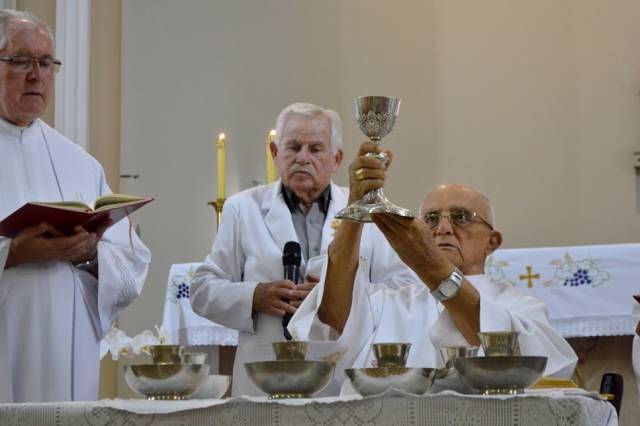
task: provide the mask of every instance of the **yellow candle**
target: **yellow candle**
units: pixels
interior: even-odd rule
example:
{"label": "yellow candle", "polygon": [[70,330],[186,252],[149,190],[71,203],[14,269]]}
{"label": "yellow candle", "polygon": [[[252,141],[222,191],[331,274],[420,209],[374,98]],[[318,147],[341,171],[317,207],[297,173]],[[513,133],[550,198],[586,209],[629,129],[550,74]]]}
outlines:
{"label": "yellow candle", "polygon": [[275,165],[271,154],[270,147],[271,142],[275,142],[276,131],[273,128],[268,134],[266,140],[266,173],[267,183],[272,183],[276,181],[277,177]]}
{"label": "yellow candle", "polygon": [[224,133],[220,133],[217,142],[216,146],[217,160],[217,199],[226,199],[225,171],[226,163],[225,153],[226,136]]}

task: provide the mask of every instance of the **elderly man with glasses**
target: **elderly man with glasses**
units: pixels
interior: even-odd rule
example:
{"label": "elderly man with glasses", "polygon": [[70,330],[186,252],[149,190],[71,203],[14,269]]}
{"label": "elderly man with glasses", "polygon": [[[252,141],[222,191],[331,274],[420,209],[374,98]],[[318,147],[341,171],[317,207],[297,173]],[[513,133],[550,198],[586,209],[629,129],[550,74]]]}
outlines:
{"label": "elderly man with glasses", "polygon": [[[479,345],[478,331],[519,331],[519,345],[523,354],[548,356],[549,360],[544,375],[571,376],[577,361],[575,353],[565,340],[551,328],[543,302],[518,290],[509,283],[493,283],[484,274],[485,259],[501,245],[502,235],[494,229],[492,207],[487,197],[471,187],[457,184],[444,184],[436,187],[427,195],[420,209],[420,217],[415,219],[383,214],[374,215],[374,224],[362,224],[343,220],[328,251],[328,261],[320,282],[299,308],[290,325],[290,330],[300,340],[336,340],[339,347],[346,352],[336,369],[338,382],[344,379],[343,368],[372,366],[374,362],[369,344],[379,342],[412,342],[408,366],[435,367],[443,364],[437,349],[444,346]],[[365,154],[380,149],[371,143],[364,143],[350,168],[350,201],[357,200],[366,192],[383,186],[386,175],[385,165]]]}
{"label": "elderly man with glasses", "polygon": [[[99,378],[99,342],[119,314],[140,292],[146,276],[150,253],[135,235],[130,235],[126,219],[106,230],[110,223],[102,223],[94,233],[79,227],[70,235],[65,235],[45,222],[24,229],[12,238],[0,235],[0,402],[83,400],[97,399]],[[1,9],[0,14],[0,192],[0,220],[30,201],[80,201],[87,203],[110,192],[101,165],[81,148],[40,120],[51,98],[55,74],[62,63],[53,57],[53,35],[45,23],[29,13]]]}

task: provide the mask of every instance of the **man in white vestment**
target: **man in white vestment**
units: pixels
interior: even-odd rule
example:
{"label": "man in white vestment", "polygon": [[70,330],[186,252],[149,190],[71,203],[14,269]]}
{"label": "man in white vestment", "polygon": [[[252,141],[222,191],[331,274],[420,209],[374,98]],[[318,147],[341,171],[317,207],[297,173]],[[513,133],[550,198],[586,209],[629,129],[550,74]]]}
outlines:
{"label": "man in white vestment", "polygon": [[[106,223],[94,234],[78,227],[73,235],[65,236],[45,222],[25,229],[12,239],[0,237],[0,402],[95,400],[98,396],[99,370],[99,342],[119,313],[141,292],[151,254],[135,235],[130,236],[128,220],[123,220],[105,231]],[[3,10],[0,14],[0,166],[0,218],[4,218],[29,201],[80,201],[90,203],[99,196],[110,193],[102,167],[82,149],[39,119],[50,100],[54,76],[61,64],[53,55],[53,39],[51,31],[42,21],[28,13]]]}
{"label": "man in white vestment", "polygon": [[[276,125],[276,140],[270,147],[280,179],[274,183],[249,189],[232,196],[225,202],[220,225],[211,252],[197,271],[191,284],[191,301],[194,312],[215,322],[240,331],[232,382],[232,395],[264,395],[248,378],[244,366],[246,362],[272,359],[271,342],[284,340],[283,315],[293,313],[317,281],[320,270],[318,261],[326,251],[334,232],[332,221],[336,213],[346,205],[347,191],[331,182],[331,176],[339,167],[343,158],[340,119],[337,113],[311,104],[296,103],[287,107],[279,114]],[[306,282],[296,285],[292,281],[283,279],[283,248],[288,241],[298,242],[301,248],[302,263],[300,277]]]}
{"label": "man in white vestment", "polygon": [[[494,229],[492,208],[487,197],[470,187],[456,184],[439,185],[429,193],[422,204],[419,218],[413,219],[383,214],[374,215],[375,226],[343,220],[328,251],[328,258],[319,283],[303,303],[289,325],[290,332],[301,340],[336,340],[336,347],[346,352],[336,368],[336,381],[344,380],[343,368],[373,366],[375,362],[370,347],[371,342],[412,342],[408,360],[408,366],[434,367],[443,365],[437,347],[457,345],[479,345],[478,331],[518,331],[522,354],[548,356],[548,363],[544,374],[570,377],[578,359],[567,342],[550,326],[544,303],[506,283],[492,283],[483,275],[485,258],[500,246],[503,236]],[[383,185],[386,173],[380,161],[363,155],[380,149],[371,143],[364,143],[350,169],[350,189],[354,198]]]}

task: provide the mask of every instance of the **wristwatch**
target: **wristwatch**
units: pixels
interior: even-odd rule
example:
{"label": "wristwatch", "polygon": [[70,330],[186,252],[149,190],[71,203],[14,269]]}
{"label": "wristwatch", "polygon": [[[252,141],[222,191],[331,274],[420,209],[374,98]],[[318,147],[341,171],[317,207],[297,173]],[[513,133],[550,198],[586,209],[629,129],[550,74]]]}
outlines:
{"label": "wristwatch", "polygon": [[89,272],[94,270],[97,267],[98,263],[98,256],[96,255],[92,260],[75,263],[72,265],[78,269]]}
{"label": "wristwatch", "polygon": [[440,285],[436,289],[431,292],[431,294],[434,298],[440,302],[444,302],[453,298],[457,295],[461,288],[462,284],[463,275],[458,268],[454,267],[454,269],[451,275],[440,283]]}

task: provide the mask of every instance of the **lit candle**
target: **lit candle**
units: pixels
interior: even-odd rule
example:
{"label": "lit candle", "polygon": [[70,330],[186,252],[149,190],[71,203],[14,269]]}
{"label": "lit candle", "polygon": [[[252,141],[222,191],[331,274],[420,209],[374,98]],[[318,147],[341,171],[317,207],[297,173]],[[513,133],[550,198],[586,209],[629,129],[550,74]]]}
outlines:
{"label": "lit candle", "polygon": [[220,133],[217,142],[216,146],[217,160],[217,199],[226,199],[225,171],[226,163],[225,153],[226,136],[224,133]]}
{"label": "lit candle", "polygon": [[266,140],[266,173],[267,183],[274,183],[277,179],[276,169],[270,149],[270,144],[275,141],[276,132],[274,128],[268,134]]}

